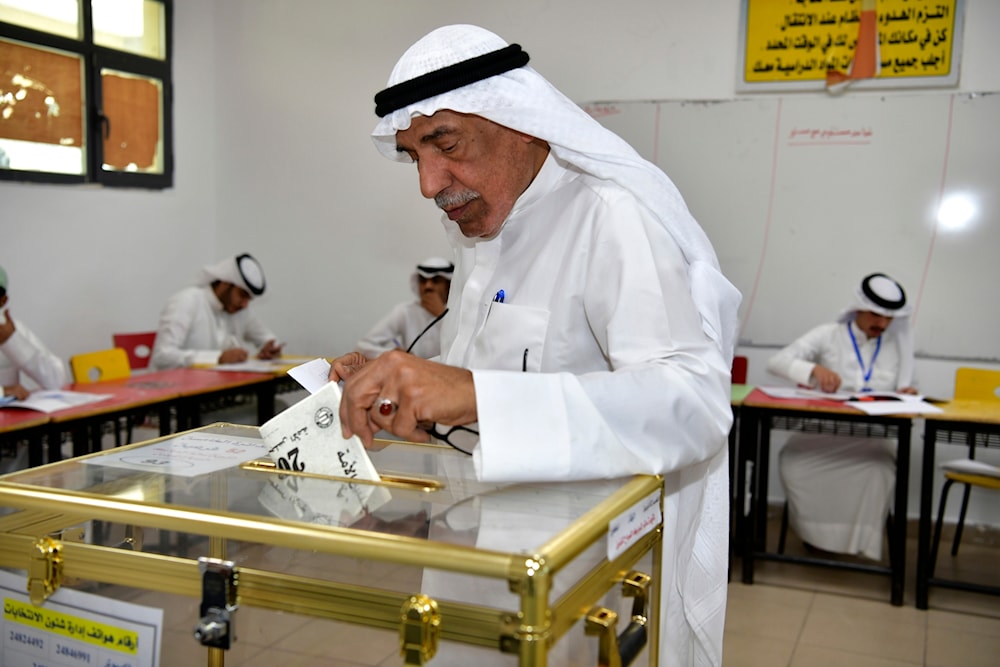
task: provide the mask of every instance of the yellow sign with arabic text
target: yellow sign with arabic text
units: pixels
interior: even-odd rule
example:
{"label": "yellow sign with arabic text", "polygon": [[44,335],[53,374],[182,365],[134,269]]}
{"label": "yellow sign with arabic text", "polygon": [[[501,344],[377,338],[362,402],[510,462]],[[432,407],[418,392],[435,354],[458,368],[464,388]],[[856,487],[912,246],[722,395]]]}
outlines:
{"label": "yellow sign with arabic text", "polygon": [[138,633],[88,619],[41,607],[37,607],[30,603],[8,598],[4,599],[4,619],[9,622],[17,623],[53,634],[76,640],[98,647],[133,655],[137,654]]}
{"label": "yellow sign with arabic text", "polygon": [[[809,87],[821,87],[830,71],[848,71],[855,56],[862,17],[862,0],[744,0],[742,33],[742,89],[754,89],[759,84],[818,84]],[[876,69],[872,84],[881,87],[888,85],[954,85],[957,81],[963,0],[875,0],[875,18],[877,34]]]}

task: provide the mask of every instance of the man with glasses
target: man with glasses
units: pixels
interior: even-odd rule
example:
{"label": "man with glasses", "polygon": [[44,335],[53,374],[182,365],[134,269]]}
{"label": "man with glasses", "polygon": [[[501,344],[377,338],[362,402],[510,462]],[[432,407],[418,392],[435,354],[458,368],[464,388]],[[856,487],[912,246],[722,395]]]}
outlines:
{"label": "man with glasses", "polygon": [[432,257],[419,262],[410,278],[410,287],[416,298],[396,305],[358,342],[356,349],[370,359],[393,349],[400,349],[424,358],[434,358],[440,354],[440,323],[447,311],[447,303],[454,264],[442,258]]}
{"label": "man with glasses", "polygon": [[722,275],[710,243],[667,176],[590,117],[531,68],[522,48],[476,26],[450,26],[435,30],[407,50],[391,73],[388,88],[376,95],[375,147],[392,160],[415,163],[422,194],[444,211],[443,225],[457,256],[448,315],[443,321],[440,363],[392,350],[369,363],[356,353],[334,360],[330,379],[345,379],[340,414],[346,435],[357,434],[367,445],[382,428],[406,440],[429,441],[431,424],[455,446],[472,453],[477,476],[487,481],[538,481],[608,478],[644,473],[664,474],[664,574],[660,636],[661,665],[720,665],[726,595],[728,524],[727,438],[732,419],[729,386],[740,294]]}

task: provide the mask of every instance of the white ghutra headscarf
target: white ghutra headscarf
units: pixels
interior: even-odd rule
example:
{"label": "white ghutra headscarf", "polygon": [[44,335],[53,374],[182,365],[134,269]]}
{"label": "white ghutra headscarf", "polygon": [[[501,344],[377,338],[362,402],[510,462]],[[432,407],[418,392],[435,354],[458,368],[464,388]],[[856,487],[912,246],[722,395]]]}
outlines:
{"label": "white ghutra headscarf", "polygon": [[[692,295],[701,316],[703,331],[717,344],[728,364],[732,362],[739,326],[737,311],[741,300],[740,292],[722,275],[715,252],[700,225],[693,219],[676,187],[659,168],[642,158],[629,144],[596,121],[528,65],[520,65],[441,92],[432,92],[430,97],[419,99],[419,91],[400,108],[379,109],[382,116],[371,136],[380,153],[395,161],[410,162],[408,154],[397,151],[395,133],[409,128],[412,116],[430,116],[442,109],[476,115],[547,142],[557,157],[603,180],[611,180],[632,193],[659,220],[680,247],[687,262]],[[398,61],[387,83],[391,89],[438,70],[514,47],[527,63],[527,55],[486,29],[469,25],[454,25],[436,29],[410,47]],[[384,99],[388,89],[375,97]]]}
{"label": "white ghutra headscarf", "polygon": [[896,337],[900,350],[900,365],[897,378],[898,388],[913,387],[914,363],[914,347],[911,320],[913,305],[908,303],[904,289],[897,281],[883,273],[874,273],[865,277],[858,286],[848,307],[841,312],[838,321],[844,323],[853,321],[858,311],[869,311],[892,319],[884,334]]}

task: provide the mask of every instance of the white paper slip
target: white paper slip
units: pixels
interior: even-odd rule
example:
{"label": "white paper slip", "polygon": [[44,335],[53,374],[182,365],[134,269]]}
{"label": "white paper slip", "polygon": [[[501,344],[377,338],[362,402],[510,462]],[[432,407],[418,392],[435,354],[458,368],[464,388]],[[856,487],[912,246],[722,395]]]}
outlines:
{"label": "white paper slip", "polygon": [[651,532],[661,525],[663,520],[661,509],[661,490],[656,490],[620,515],[612,519],[608,526],[607,557],[610,562],[616,558],[645,535]]}
{"label": "white paper slip", "polygon": [[759,386],[758,389],[770,397],[782,399],[816,399],[840,401],[848,400],[852,394],[843,392],[823,392],[818,390],[801,387],[769,386]]}
{"label": "white paper slip", "polygon": [[186,477],[191,477],[226,469],[265,455],[267,446],[256,438],[192,431],[144,446],[119,450],[112,450],[101,456],[81,459],[83,463],[102,466],[155,472]]}
{"label": "white paper slip", "polygon": [[331,366],[329,362],[323,358],[317,358],[288,370],[288,375],[297,381],[301,386],[312,394],[317,392],[329,383],[329,374]]}
{"label": "white paper slip", "polygon": [[42,412],[49,413],[64,409],[101,401],[111,398],[111,394],[103,394],[79,392],[63,390],[40,390],[32,393],[24,400],[7,403],[4,407],[12,407],[29,409]]}
{"label": "white paper slip", "polygon": [[333,526],[349,526],[365,514],[373,512],[391,499],[391,494],[385,486],[363,483],[341,483],[334,490],[327,480],[291,475],[270,475],[268,482],[257,496],[263,506],[279,518]]}
{"label": "white paper slip", "polygon": [[345,439],[342,435],[339,414],[341,391],[336,383],[328,382],[323,388],[280,413],[260,427],[260,433],[268,449],[268,454],[281,469],[376,481],[381,479],[358,436]]}
{"label": "white paper slip", "polygon": [[288,361],[280,359],[257,359],[253,358],[245,361],[236,363],[220,364],[210,366],[208,370],[220,371],[239,372],[274,373],[283,369],[289,365]]}
{"label": "white paper slip", "polygon": [[845,404],[872,416],[911,414],[935,414],[943,412],[941,408],[919,400],[852,400]]}

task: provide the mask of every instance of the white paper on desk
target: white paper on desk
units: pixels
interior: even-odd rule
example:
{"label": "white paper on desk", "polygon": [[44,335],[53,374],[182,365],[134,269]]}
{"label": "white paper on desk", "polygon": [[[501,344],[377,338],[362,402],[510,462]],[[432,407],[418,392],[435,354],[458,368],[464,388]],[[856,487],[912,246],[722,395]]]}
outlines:
{"label": "white paper on desk", "polygon": [[220,364],[208,367],[208,369],[218,371],[247,372],[270,373],[274,373],[287,367],[290,363],[286,360],[278,359],[249,359],[243,362],[224,364]]}
{"label": "white paper on desk", "polygon": [[323,358],[317,358],[288,370],[288,375],[294,379],[305,389],[311,394],[317,392],[329,383],[329,374],[331,366],[329,362]]}
{"label": "white paper on desk", "polygon": [[48,413],[64,409],[101,401],[111,398],[111,394],[100,394],[61,390],[40,390],[30,394],[27,399],[8,403],[3,407],[10,407],[23,408]]}
{"label": "white paper on desk", "polygon": [[871,415],[922,414],[931,414],[944,412],[940,408],[924,401],[918,397],[898,400],[873,400],[869,401],[851,400],[845,404]]}
{"label": "white paper on desk", "polygon": [[763,393],[773,398],[786,399],[815,399],[839,401],[845,401],[851,398],[852,394],[844,392],[825,392],[818,390],[800,387],[772,387],[762,386],[757,388]]}
{"label": "white paper on desk", "polygon": [[358,436],[343,439],[339,414],[341,392],[337,383],[328,382],[323,388],[300,401],[260,426],[260,434],[268,448],[268,454],[281,469],[376,481],[381,479]]}

